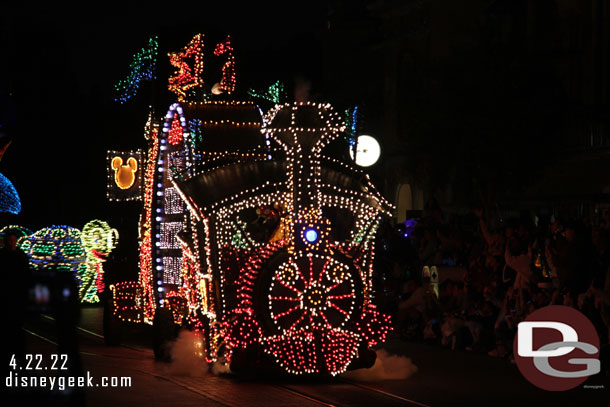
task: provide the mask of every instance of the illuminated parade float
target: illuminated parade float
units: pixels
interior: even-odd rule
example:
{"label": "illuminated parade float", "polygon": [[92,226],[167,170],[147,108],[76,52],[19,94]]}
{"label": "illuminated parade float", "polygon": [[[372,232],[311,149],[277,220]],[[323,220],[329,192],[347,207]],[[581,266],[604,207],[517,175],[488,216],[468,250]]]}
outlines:
{"label": "illuminated parade float", "polygon": [[[27,255],[30,268],[36,279],[47,272],[73,276],[72,280],[78,287],[78,300],[83,303],[95,304],[100,301],[99,294],[104,293],[104,274],[103,265],[110,253],[116,246],[118,238],[118,230],[111,228],[105,221],[93,220],[85,224],[82,231],[71,226],[63,225],[54,225],[32,232],[29,228],[17,225],[8,225],[0,228],[0,248],[4,247],[4,236],[8,233],[16,234],[18,247]],[[16,215],[21,212],[21,202],[13,184],[4,176],[0,173],[0,214],[6,213]],[[1,159],[11,142],[7,142],[0,149],[0,159]]]}
{"label": "illuminated parade float", "polygon": [[57,225],[43,228],[33,233],[17,226],[10,226],[4,229],[21,232],[22,236],[19,240],[19,246],[28,256],[31,270],[35,272],[40,271],[51,270],[73,274],[78,285],[79,291],[79,298],[82,303],[96,303],[100,302],[98,294],[104,293],[104,273],[102,264],[116,245],[118,238],[118,231],[111,228],[105,221],[93,220],[84,225],[82,232],[76,228],[64,225]]}
{"label": "illuminated parade float", "polygon": [[[375,309],[373,287],[373,264],[376,229],[383,216],[391,216],[392,206],[377,192],[366,173],[351,164],[324,155],[324,147],[345,133],[345,120],[328,104],[305,102],[277,104],[266,113],[252,101],[234,99],[236,81],[233,48],[229,37],[211,46],[209,55],[204,35],[196,35],[182,51],[168,54],[175,73],[169,80],[169,88],[178,98],[160,119],[151,113],[145,130],[148,151],[108,152],[108,197],[114,200],[141,199],[139,279],[111,284],[113,314],[121,321],[152,324],[161,344],[165,333],[177,325],[202,332],[208,361],[227,361],[235,371],[265,363],[292,374],[338,374],[349,368],[371,366],[376,358],[371,347],[384,340],[390,328],[390,318]],[[152,38],[148,46],[134,57],[131,79],[120,83],[118,100],[124,102],[136,92],[140,81],[153,78],[157,41]],[[276,83],[266,92],[258,92],[268,101],[279,102],[277,95],[282,84]],[[217,65],[219,70],[209,83],[203,80],[204,66]]]}

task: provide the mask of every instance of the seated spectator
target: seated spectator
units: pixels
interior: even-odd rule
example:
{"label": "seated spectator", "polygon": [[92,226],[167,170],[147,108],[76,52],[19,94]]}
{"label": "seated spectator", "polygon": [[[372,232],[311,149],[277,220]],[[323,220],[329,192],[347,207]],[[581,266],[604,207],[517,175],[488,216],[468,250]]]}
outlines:
{"label": "seated spectator", "polygon": [[487,353],[491,356],[500,357],[506,357],[510,355],[512,351],[512,345],[518,322],[518,311],[517,307],[518,301],[518,296],[512,286],[507,292],[504,302],[503,307],[499,313],[494,326],[495,346],[496,347]]}
{"label": "seated spectator", "polygon": [[414,329],[423,328],[429,313],[432,309],[436,298],[434,293],[430,286],[430,279],[425,277],[420,285],[413,279],[407,281],[404,286],[404,291],[407,297],[399,302],[398,307],[397,325],[396,327],[398,331],[407,330],[407,336],[419,336],[410,331]]}
{"label": "seated spectator", "polygon": [[[580,310],[591,320],[598,331],[603,349],[608,349],[610,314],[610,229],[586,227],[582,221],[562,224],[558,222],[532,225],[526,217],[510,219],[504,228],[504,234],[489,231],[480,211],[475,210],[478,219],[471,217],[443,223],[440,217],[436,223],[423,224],[411,235],[417,252],[398,267],[407,279],[400,292],[389,294],[393,296],[397,330],[408,339],[421,339],[458,350],[463,349],[482,352],[512,360],[513,341],[519,323],[535,310],[551,304],[571,306]],[[466,269],[464,281],[440,280],[438,299],[433,293],[428,279],[423,279],[421,284],[417,283],[423,266],[436,264],[450,267],[457,262]],[[547,272],[545,267],[549,267],[553,285],[538,285],[536,270]],[[399,288],[403,280],[396,275],[389,284],[385,281],[388,288],[393,284]],[[391,297],[386,297],[386,308],[391,309]]]}
{"label": "seated spectator", "polygon": [[527,289],[531,283],[532,273],[531,265],[533,261],[532,256],[532,249],[530,245],[524,253],[522,247],[526,244],[516,237],[512,237],[506,247],[505,252],[505,259],[506,265],[516,271],[516,274],[513,286],[517,289]]}
{"label": "seated spectator", "polygon": [[[585,232],[584,225],[580,222],[568,222],[561,233],[553,241],[549,250],[550,257],[556,273],[560,288],[570,290],[575,296],[586,291],[590,284],[594,274],[594,270],[597,257],[595,254],[591,238],[591,234]],[[577,301],[577,298],[571,298],[572,302]]]}

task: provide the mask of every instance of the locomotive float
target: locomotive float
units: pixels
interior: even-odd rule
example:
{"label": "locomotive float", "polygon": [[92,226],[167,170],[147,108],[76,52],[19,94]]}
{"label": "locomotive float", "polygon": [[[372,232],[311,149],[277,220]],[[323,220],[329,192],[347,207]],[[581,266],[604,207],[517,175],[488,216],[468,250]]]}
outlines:
{"label": "locomotive float", "polygon": [[[144,205],[140,221],[139,281],[111,284],[113,314],[120,320],[152,324],[159,333],[168,322],[199,331],[203,334],[207,361],[226,361],[234,371],[261,364],[270,364],[292,374],[337,374],[353,367],[371,366],[376,356],[370,347],[385,340],[391,320],[374,307],[373,271],[375,233],[382,216],[391,216],[392,207],[374,187],[367,174],[353,165],[325,155],[325,147],[345,131],[344,121],[330,104],[299,102],[274,105],[265,115],[255,102],[232,100],[235,83],[232,49],[229,37],[215,46],[214,56],[222,58],[222,69],[211,93],[222,97],[193,100],[196,88],[206,86],[195,74],[203,57],[203,36],[197,36],[182,52],[170,54],[170,62],[179,69],[169,83],[178,97],[160,121],[151,116],[146,128],[147,154],[109,152],[109,182],[121,195],[136,187]],[[130,176],[138,170],[143,174],[139,178]],[[187,55],[194,65],[184,65]]]}

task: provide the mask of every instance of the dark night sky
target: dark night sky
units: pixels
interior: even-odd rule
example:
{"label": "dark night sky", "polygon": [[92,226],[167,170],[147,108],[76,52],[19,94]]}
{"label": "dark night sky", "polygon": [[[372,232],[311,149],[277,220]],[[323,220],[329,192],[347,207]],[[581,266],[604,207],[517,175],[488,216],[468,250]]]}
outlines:
{"label": "dark night sky", "polygon": [[158,35],[160,44],[159,71],[154,102],[159,118],[173,100],[165,87],[171,70],[166,52],[181,50],[196,33],[204,33],[211,43],[230,33],[235,50],[238,97],[252,87],[263,90],[278,79],[286,83],[288,99],[292,101],[295,77],[302,76],[312,81],[311,99],[332,103],[338,111],[356,105],[363,106],[362,128],[380,137],[383,158],[370,172],[377,186],[386,194],[409,173],[409,181],[434,194],[449,185],[462,195],[449,198],[468,206],[482,187],[492,199],[519,198],[526,182],[542,178],[544,166],[561,160],[563,149],[578,147],[591,128],[610,141],[607,112],[609,98],[607,8],[596,8],[592,2],[543,0],[472,0],[464,3],[451,0],[329,0],[325,1],[248,3],[198,2],[195,8],[179,5],[142,9],[132,5],[112,9],[47,5],[38,8],[0,5],[0,123],[14,141],[0,163],[0,172],[12,180],[22,198],[23,210],[17,222],[35,229],[52,224],[66,224],[79,227],[92,218],[133,222],[140,212],[138,203],[111,203],[106,200],[106,151],[146,148],[143,131],[151,98],[151,85],[145,85],[136,98],[123,106],[113,101],[113,85],[127,75],[132,55],[143,47],[151,35]]}
{"label": "dark night sky", "polygon": [[[238,79],[237,91],[245,92],[251,86],[265,87],[279,78],[289,82],[297,73],[313,79],[320,75],[321,65],[317,33],[324,28],[328,10],[325,5],[308,2],[300,6],[277,5],[266,8],[249,5],[236,7],[200,6],[190,9],[183,9],[173,6],[143,10],[132,5],[110,10],[85,8],[81,11],[49,5],[33,10],[23,7],[2,7],[0,14],[0,93],[9,96],[16,115],[9,115],[3,128],[14,141],[0,163],[0,171],[13,182],[21,197],[23,210],[15,221],[35,229],[52,224],[66,224],[79,227],[92,218],[108,219],[122,211],[136,217],[138,204],[107,202],[105,196],[105,155],[107,149],[133,149],[147,147],[142,135],[148,103],[146,90],[124,106],[113,101],[113,85],[128,73],[131,56],[145,45],[150,35],[158,35],[160,44],[159,66],[161,74],[171,69],[165,53],[182,49],[196,32],[219,38],[230,33],[235,50]],[[164,89],[168,76],[160,74],[158,88]]]}

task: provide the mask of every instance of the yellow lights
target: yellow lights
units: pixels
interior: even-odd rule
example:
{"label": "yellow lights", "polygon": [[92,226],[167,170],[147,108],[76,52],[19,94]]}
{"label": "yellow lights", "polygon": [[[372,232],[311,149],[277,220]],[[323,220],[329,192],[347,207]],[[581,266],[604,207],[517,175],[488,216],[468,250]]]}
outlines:
{"label": "yellow lights", "polygon": [[224,120],[214,121],[210,120],[208,121],[202,121],[202,125],[205,126],[218,126],[222,125],[227,126],[242,127],[260,127],[262,123],[258,122],[237,122],[229,120]]}
{"label": "yellow lights", "polygon": [[114,172],[114,179],[117,186],[122,189],[128,189],[132,187],[136,179],[135,174],[138,168],[138,164],[136,158],[130,156],[126,165],[123,165],[123,157],[115,156],[112,160],[111,167]]}
{"label": "yellow lights", "polygon": [[126,201],[141,200],[144,188],[142,180],[143,174],[143,159],[144,153],[142,150],[128,151],[117,151],[109,150],[107,153],[107,198],[112,201]]}
{"label": "yellow lights", "polygon": [[348,269],[345,265],[340,264],[336,263],[338,264],[335,264],[330,267],[329,276],[330,280],[334,283],[340,283],[344,280],[345,280],[347,275],[346,273]]}
{"label": "yellow lights", "polygon": [[81,283],[79,290],[79,296],[82,303],[95,303],[99,302],[99,298],[98,293],[104,292],[104,272],[102,264],[107,258],[111,251],[116,247],[119,235],[117,230],[109,226],[105,221],[97,220],[93,220],[84,225],[82,232],[81,241],[86,253],[86,258],[85,267],[79,275]]}
{"label": "yellow lights", "polygon": [[228,106],[238,106],[242,105],[257,106],[253,102],[247,101],[196,101],[188,100],[190,101],[185,101],[185,105],[194,107],[199,106],[204,106],[202,105],[209,106],[217,105]]}
{"label": "yellow lights", "polygon": [[302,308],[310,308],[314,309],[321,305],[324,299],[324,297],[321,288],[315,287],[304,294],[303,293]]}
{"label": "yellow lights", "polygon": [[297,279],[297,272],[294,263],[285,264],[281,266],[278,270],[277,276],[280,281],[289,283]]}
{"label": "yellow lights", "polygon": [[208,291],[207,284],[208,280],[206,279],[201,279],[199,283],[199,291],[202,301],[201,303],[202,307],[202,312],[208,312],[209,308],[208,303],[208,297],[207,293]]}
{"label": "yellow lights", "polygon": [[[278,105],[271,109],[265,117],[265,121],[269,128],[263,132],[277,133],[280,132],[289,132],[295,135],[304,132],[313,132],[320,133],[324,138],[339,135],[336,134],[345,130],[345,126],[338,113],[335,112],[330,104],[325,104],[309,102],[298,102],[298,103]],[[299,120],[299,115],[298,111],[302,108],[314,108],[318,117],[318,121],[307,123],[309,124],[319,123],[319,125],[308,127],[303,127]],[[291,112],[290,117],[290,122],[288,126],[281,125],[275,125],[274,121],[278,115],[283,110],[288,110]]]}
{"label": "yellow lights", "polygon": [[297,219],[294,223],[298,224],[299,239],[304,245],[306,250],[316,251],[321,250],[328,251],[328,239],[330,234],[331,224],[329,219],[319,217],[318,211],[312,208],[308,208],[303,211],[303,215],[301,219]]}
{"label": "yellow lights", "polygon": [[143,200],[143,214],[140,223],[140,231],[139,264],[140,268],[139,281],[142,290],[138,294],[144,312],[142,318],[145,323],[152,324],[155,312],[153,263],[152,252],[152,233],[153,201],[154,181],[157,169],[156,162],[159,150],[158,127],[153,125],[152,127],[148,127],[149,133],[149,147],[148,158],[145,177],[145,190]]}
{"label": "yellow lights", "polygon": [[109,286],[113,303],[113,314],[121,320],[121,321],[133,323],[138,323],[142,322],[142,308],[139,304],[139,296],[140,286],[138,282],[130,281],[123,281]]}
{"label": "yellow lights", "polygon": [[321,329],[332,328],[343,328],[348,321],[353,317],[356,303],[355,282],[354,276],[358,274],[348,271],[350,267],[328,256],[309,253],[305,255],[300,255],[279,266],[276,271],[268,290],[268,304],[271,317],[279,330],[285,334],[296,329],[316,327]]}

